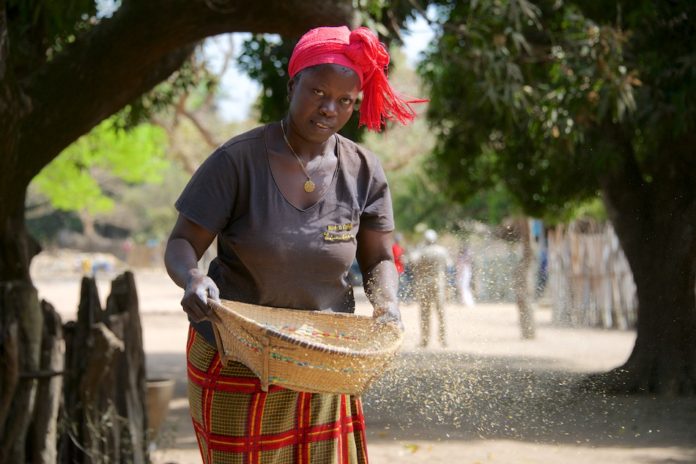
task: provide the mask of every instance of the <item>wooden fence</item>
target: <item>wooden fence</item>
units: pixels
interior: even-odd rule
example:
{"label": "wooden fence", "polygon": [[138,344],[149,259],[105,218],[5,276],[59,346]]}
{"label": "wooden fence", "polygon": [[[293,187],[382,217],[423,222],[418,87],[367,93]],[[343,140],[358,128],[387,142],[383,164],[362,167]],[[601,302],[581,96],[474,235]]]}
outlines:
{"label": "wooden fence", "polygon": [[551,300],[554,323],[561,325],[581,326],[625,329],[634,327],[637,313],[637,301],[635,285],[628,263],[613,229],[610,225],[600,225],[594,224],[589,227],[576,224],[561,226],[548,233],[548,278],[547,297]]}

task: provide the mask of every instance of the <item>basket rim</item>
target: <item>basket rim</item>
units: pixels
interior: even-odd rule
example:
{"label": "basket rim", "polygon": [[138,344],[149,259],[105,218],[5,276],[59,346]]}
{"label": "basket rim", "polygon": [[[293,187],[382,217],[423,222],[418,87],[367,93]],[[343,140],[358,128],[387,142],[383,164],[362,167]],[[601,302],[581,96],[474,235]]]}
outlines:
{"label": "basket rim", "polygon": [[[247,323],[252,325],[257,328],[266,335],[271,335],[291,344],[305,348],[314,349],[319,349],[326,353],[355,358],[363,358],[369,356],[377,356],[394,354],[398,349],[402,342],[403,334],[395,325],[385,324],[396,336],[390,344],[380,349],[359,350],[316,342],[310,342],[290,336],[283,332],[263,325],[257,321],[241,314],[230,307],[224,305],[223,302],[253,306],[253,304],[231,300],[221,299],[219,302],[214,300],[209,300],[209,304],[213,309],[222,310]],[[363,318],[368,316],[362,316],[349,313],[326,313],[318,311],[309,311],[315,315],[324,314],[331,317],[354,318]],[[289,308],[285,308],[265,306],[264,307],[297,313],[307,313],[308,311]]]}

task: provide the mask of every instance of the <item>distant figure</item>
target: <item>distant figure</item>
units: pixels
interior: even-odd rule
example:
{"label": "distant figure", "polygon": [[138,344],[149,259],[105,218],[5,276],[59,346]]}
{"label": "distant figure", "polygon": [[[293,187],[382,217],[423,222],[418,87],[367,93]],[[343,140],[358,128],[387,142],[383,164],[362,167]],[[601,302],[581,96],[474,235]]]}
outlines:
{"label": "distant figure", "polygon": [[400,233],[394,233],[394,241],[392,245],[392,252],[396,268],[399,275],[402,275],[405,269],[403,261],[404,249],[401,245],[401,239],[402,237]]}
{"label": "distant figure", "polygon": [[542,248],[539,253],[539,264],[537,272],[537,279],[535,289],[535,294],[536,298],[540,298],[543,294],[547,284],[548,278],[548,253],[546,248]]}
{"label": "distant figure", "polygon": [[130,264],[129,258],[134,247],[134,243],[132,239],[129,237],[123,241],[121,245],[122,257],[123,261],[127,264]]}
{"label": "distant figure", "polygon": [[392,246],[392,254],[394,259],[394,263],[398,274],[398,297],[400,301],[403,301],[404,293],[407,283],[407,277],[405,273],[405,253],[406,251],[401,244],[402,242],[402,234],[397,232],[394,235],[394,240]]}
{"label": "distant figure", "polygon": [[420,305],[421,347],[426,347],[429,342],[431,311],[434,306],[439,322],[439,341],[443,347],[447,347],[445,329],[444,310],[446,293],[447,267],[450,260],[448,252],[443,246],[436,244],[438,236],[434,230],[429,229],[424,232],[425,245],[414,255],[414,271],[416,299]]}
{"label": "distant figure", "polygon": [[475,303],[471,287],[472,271],[473,259],[470,250],[466,244],[463,243],[458,254],[456,264],[456,278],[457,294],[459,303],[469,307],[473,307]]}
{"label": "distant figure", "polygon": [[81,267],[83,275],[93,277],[94,275],[93,271],[93,267],[91,259],[87,258],[83,258],[81,261]]}

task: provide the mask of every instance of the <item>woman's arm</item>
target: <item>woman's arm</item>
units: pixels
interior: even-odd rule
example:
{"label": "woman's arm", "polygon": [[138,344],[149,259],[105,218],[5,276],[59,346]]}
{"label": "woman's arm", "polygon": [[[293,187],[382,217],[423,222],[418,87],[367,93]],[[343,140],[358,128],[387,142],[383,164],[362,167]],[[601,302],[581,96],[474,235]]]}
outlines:
{"label": "woman's arm", "polygon": [[176,223],[170,235],[165,252],[164,260],[168,274],[176,284],[185,290],[184,296],[181,302],[183,309],[194,322],[212,318],[214,314],[207,303],[207,297],[219,300],[219,290],[213,281],[198,269],[198,262],[213,240],[215,235],[182,215],[179,215]]}
{"label": "woman's arm", "polygon": [[398,291],[399,277],[393,260],[392,249],[393,240],[392,233],[367,229],[361,229],[357,237],[357,259],[363,276],[365,292],[374,309],[374,316],[382,321],[395,323],[404,331],[398,304]]}

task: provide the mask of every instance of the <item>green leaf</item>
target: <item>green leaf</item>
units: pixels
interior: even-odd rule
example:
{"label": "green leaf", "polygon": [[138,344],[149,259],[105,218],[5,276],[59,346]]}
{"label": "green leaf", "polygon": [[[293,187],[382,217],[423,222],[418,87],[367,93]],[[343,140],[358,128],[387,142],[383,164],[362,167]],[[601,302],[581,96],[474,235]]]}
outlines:
{"label": "green leaf", "polygon": [[166,143],[166,137],[162,129],[149,125],[140,125],[129,131],[116,129],[112,120],[107,120],[79,139],[67,148],[34,178],[33,184],[37,190],[46,196],[55,208],[66,211],[86,211],[90,213],[106,212],[112,209],[114,205],[113,194],[104,189],[103,184],[112,184],[117,181],[133,184],[161,182],[163,171],[169,163],[164,158]]}

